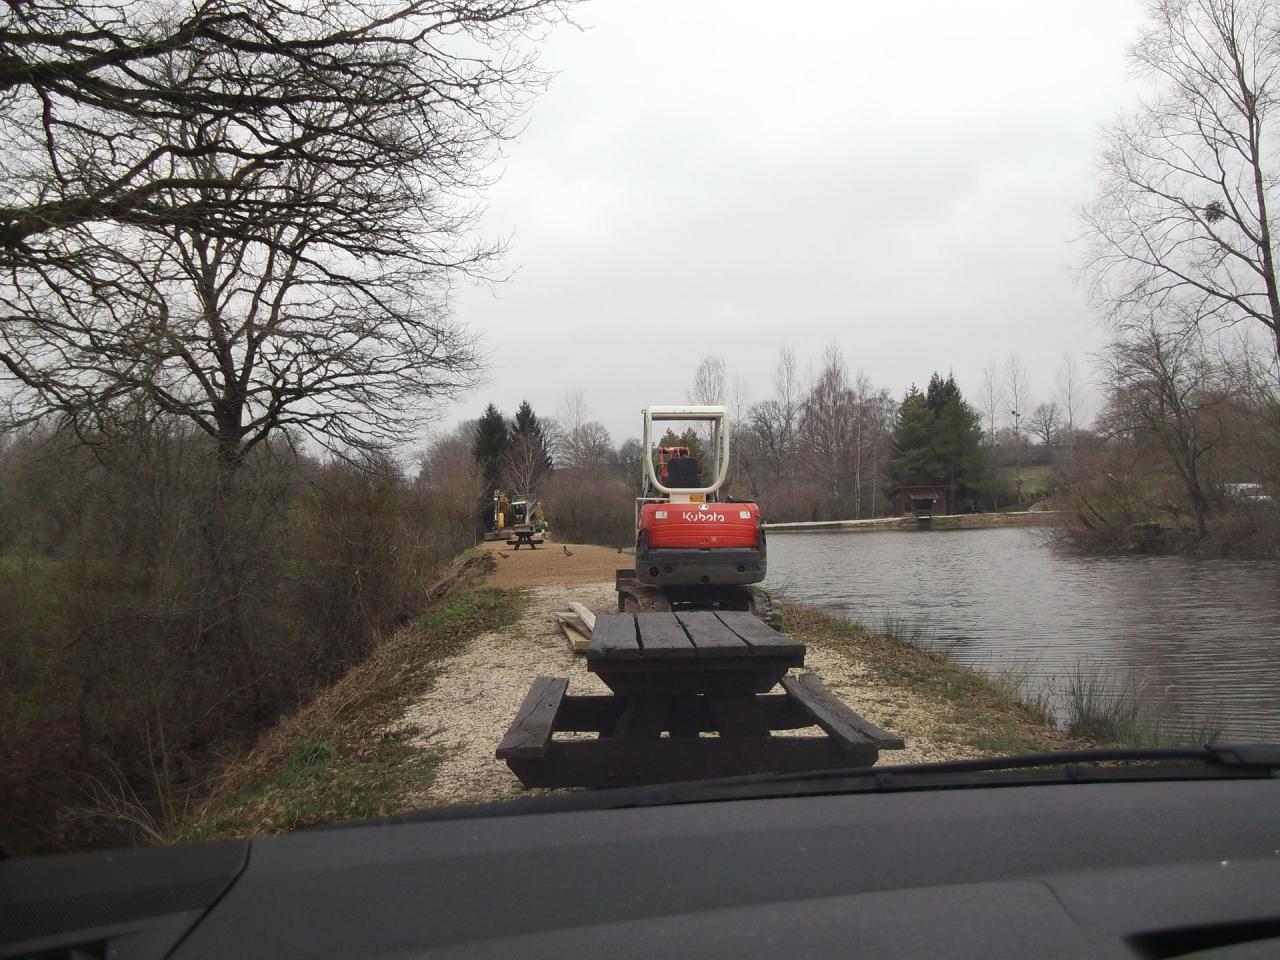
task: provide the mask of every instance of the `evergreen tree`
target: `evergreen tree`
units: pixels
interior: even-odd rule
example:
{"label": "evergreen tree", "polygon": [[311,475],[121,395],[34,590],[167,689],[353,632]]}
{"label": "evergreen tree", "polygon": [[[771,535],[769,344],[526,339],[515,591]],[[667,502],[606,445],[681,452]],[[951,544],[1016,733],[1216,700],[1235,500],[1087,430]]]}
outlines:
{"label": "evergreen tree", "polygon": [[943,380],[935,371],[924,395],[913,385],[902,401],[894,426],[893,451],[889,461],[889,486],[927,483],[952,485],[957,498],[968,496],[976,492],[985,478],[986,462],[982,447],[982,432],[978,415],[964,400],[952,375]]}
{"label": "evergreen tree", "polygon": [[541,424],[528,401],[522,401],[510,426],[507,447],[503,460],[504,466],[502,473],[505,486],[523,494],[535,495],[542,480],[552,468],[552,459],[548,451]]}
{"label": "evergreen tree", "polygon": [[526,399],[521,403],[511,424],[511,432],[512,440],[521,436],[528,437],[537,441],[545,447],[545,438],[541,423]]}
{"label": "evergreen tree", "polygon": [[[710,466],[710,456],[704,444],[704,439],[696,428],[690,427],[681,434],[677,435],[672,429],[668,428],[657,444],[661,447],[674,447],[681,446],[689,448],[691,457],[697,460],[705,477]],[[656,462],[656,453],[652,453],[654,457]]]}
{"label": "evergreen tree", "polygon": [[889,458],[888,477],[890,487],[911,484],[938,482],[934,469],[931,445],[932,431],[935,416],[925,398],[913,384],[902,402],[894,424],[893,441],[893,452]]}
{"label": "evergreen tree", "polygon": [[951,373],[944,382],[936,370],[931,377],[926,394],[926,403],[935,416],[940,416],[947,403],[951,401],[962,402],[961,393]]}
{"label": "evergreen tree", "polygon": [[486,502],[494,490],[501,487],[502,460],[509,447],[509,436],[507,422],[501,413],[493,404],[489,404],[477,424],[472,451],[472,455],[483,471],[486,486],[485,495]]}
{"label": "evergreen tree", "polygon": [[985,479],[987,460],[982,445],[982,433],[979,416],[959,397],[958,393],[945,401],[933,424],[931,441],[934,463],[938,478],[952,484],[959,496],[971,496],[977,493]]}

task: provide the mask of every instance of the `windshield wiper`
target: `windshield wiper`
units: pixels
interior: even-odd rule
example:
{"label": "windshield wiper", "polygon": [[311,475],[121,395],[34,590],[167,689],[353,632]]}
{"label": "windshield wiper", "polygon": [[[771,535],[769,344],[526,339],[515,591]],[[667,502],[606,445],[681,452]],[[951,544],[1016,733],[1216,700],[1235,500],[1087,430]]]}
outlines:
{"label": "windshield wiper", "polygon": [[1069,783],[1242,778],[1274,778],[1280,775],[1280,744],[1222,744],[1199,747],[1140,748],[1102,748],[1028,753],[1006,756],[889,766],[836,769],[804,773],[764,774],[582,792],[461,807],[431,809],[389,818],[378,822],[396,823],[593,810],[617,809],[730,800],[761,799],[822,795]]}
{"label": "windshield wiper", "polygon": [[804,773],[766,774],[636,788],[635,805],[700,802],[717,800],[853,793],[1059,783],[1241,778],[1268,778],[1280,775],[1280,744],[1227,744],[1198,747],[1102,748],[1027,753],[1005,756],[887,766],[824,770]]}

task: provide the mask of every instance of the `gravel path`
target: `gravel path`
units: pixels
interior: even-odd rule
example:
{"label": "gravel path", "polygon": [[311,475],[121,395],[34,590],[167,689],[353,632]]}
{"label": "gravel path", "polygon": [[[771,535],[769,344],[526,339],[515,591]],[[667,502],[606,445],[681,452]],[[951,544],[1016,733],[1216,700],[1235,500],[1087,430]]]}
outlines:
{"label": "gravel path", "polygon": [[570,694],[609,693],[608,689],[593,675],[586,672],[584,658],[573,654],[553,615],[574,600],[596,613],[616,611],[616,595],[613,582],[531,588],[524,618],[507,632],[485,634],[475,639],[463,653],[447,661],[435,688],[407,711],[401,723],[418,727],[423,732],[412,742],[447,751],[431,787],[409,807],[483,802],[542,792],[526,789],[493,753],[536,676],[568,677]]}
{"label": "gravel path", "polygon": [[[568,676],[570,694],[608,693],[603,684],[585,669],[585,659],[572,653],[552,614],[574,600],[599,613],[617,610],[613,582],[532,587],[523,619],[505,632],[488,633],[475,639],[464,652],[446,661],[436,687],[408,710],[400,723],[420,729],[413,742],[423,747],[445,751],[433,785],[409,806],[434,806],[491,801],[546,792],[525,789],[493,752],[536,676]],[[873,722],[904,737],[906,750],[882,752],[880,763],[902,763],[950,759],[976,755],[955,745],[934,743],[926,733],[942,725],[942,709],[904,690],[875,681],[865,664],[826,645],[801,637],[808,645],[805,670],[815,670],[834,694]],[[555,551],[549,551],[542,564],[558,564]],[[815,727],[794,733],[813,735],[821,732]],[[504,576],[501,565],[495,576]]]}
{"label": "gravel path", "polygon": [[[887,685],[873,677],[866,664],[824,644],[800,636],[807,645],[804,670],[817,672],[825,685],[834,695],[871,722],[902,737],[906,749],[881,752],[878,765],[937,761],[979,756],[977,752],[955,744],[940,744],[929,738],[926,732],[937,729],[946,723],[944,708],[899,687]],[[815,727],[807,732],[817,732]]]}

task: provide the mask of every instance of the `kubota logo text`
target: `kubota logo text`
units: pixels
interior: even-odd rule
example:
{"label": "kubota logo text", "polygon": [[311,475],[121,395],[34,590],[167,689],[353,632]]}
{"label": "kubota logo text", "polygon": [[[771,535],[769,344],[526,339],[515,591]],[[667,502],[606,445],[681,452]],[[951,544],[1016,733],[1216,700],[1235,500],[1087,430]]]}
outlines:
{"label": "kubota logo text", "polygon": [[709,513],[686,511],[681,514],[683,520],[690,522],[725,522],[725,515],[721,513]]}

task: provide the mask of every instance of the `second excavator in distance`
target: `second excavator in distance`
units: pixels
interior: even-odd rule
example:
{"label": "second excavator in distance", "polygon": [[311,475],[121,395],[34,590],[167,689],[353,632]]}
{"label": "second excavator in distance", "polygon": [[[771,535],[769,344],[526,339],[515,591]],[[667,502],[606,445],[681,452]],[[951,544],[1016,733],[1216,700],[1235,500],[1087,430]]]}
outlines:
{"label": "second excavator in distance", "polygon": [[[724,406],[649,406],[643,410],[644,477],[642,493],[636,502],[635,568],[616,571],[619,611],[627,612],[702,610],[748,610],[777,630],[781,628],[781,614],[768,591],[758,585],[766,576],[766,538],[760,507],[754,500],[720,496],[729,472],[730,427]],[[654,446],[654,426],[674,421],[710,425],[706,463],[700,463],[687,446]]]}

